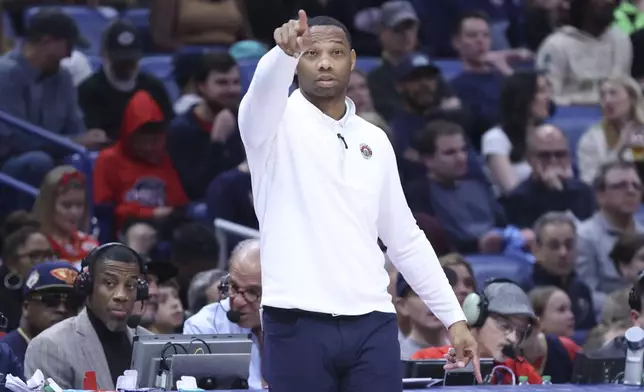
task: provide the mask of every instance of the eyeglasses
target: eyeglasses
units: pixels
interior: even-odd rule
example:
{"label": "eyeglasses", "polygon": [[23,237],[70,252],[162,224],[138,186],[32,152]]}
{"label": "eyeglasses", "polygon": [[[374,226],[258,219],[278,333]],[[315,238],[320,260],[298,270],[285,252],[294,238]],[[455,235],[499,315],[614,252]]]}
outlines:
{"label": "eyeglasses", "polygon": [[254,303],[261,298],[261,293],[259,293],[253,289],[248,289],[244,290],[239,288],[237,284],[229,280],[228,294],[231,299],[239,295],[243,297],[246,302],[250,303]]}
{"label": "eyeglasses", "polygon": [[60,293],[52,294],[33,295],[28,299],[42,303],[46,307],[54,309],[59,307],[62,305],[69,310],[75,310],[79,309],[82,305],[82,301],[77,296]]}
{"label": "eyeglasses", "polygon": [[495,322],[498,327],[507,335],[515,332],[519,343],[529,337],[532,331],[532,325],[529,323],[524,325],[520,325],[500,315],[492,314],[490,316]]}
{"label": "eyeglasses", "polygon": [[625,190],[631,188],[631,187],[637,191],[639,191],[642,189],[642,185],[640,182],[632,181],[623,181],[619,182],[610,184],[606,184],[606,188],[612,190]]}
{"label": "eyeglasses", "polygon": [[52,250],[49,249],[45,250],[33,250],[29,252],[16,254],[19,258],[28,257],[32,262],[47,260],[53,260],[57,258],[55,253]]}

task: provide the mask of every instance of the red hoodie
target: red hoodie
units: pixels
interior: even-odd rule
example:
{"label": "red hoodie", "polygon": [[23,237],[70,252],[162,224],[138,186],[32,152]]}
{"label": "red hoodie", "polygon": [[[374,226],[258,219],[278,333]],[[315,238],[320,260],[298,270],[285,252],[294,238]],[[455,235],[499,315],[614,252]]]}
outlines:
{"label": "red hoodie", "polygon": [[96,204],[116,203],[116,210],[117,228],[121,227],[127,217],[151,218],[155,208],[167,206],[172,207],[188,204],[189,200],[183,190],[178,176],[167,153],[163,150],[163,157],[159,163],[154,164],[135,159],[128,150],[127,143],[130,136],[144,124],[163,121],[164,116],[159,106],[146,91],[138,91],[131,99],[127,106],[123,116],[119,141],[113,146],[101,151],[95,163],[94,170],[94,200]]}

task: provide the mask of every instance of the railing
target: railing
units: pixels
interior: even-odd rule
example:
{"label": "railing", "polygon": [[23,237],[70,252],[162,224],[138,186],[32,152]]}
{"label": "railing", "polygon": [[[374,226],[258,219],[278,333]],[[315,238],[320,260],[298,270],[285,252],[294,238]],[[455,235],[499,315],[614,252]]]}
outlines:
{"label": "railing", "polygon": [[[86,178],[88,206],[89,216],[93,217],[93,193],[92,162],[87,149],[65,137],[57,135],[43,128],[30,123],[7,113],[0,111],[0,121],[4,122],[42,139],[58,145],[77,154],[81,157],[83,168],[83,172]],[[25,189],[25,192],[32,194],[27,188],[20,189],[14,185],[25,184],[14,179],[13,184],[6,181],[8,176],[3,176],[2,181],[19,190]],[[39,193],[36,191],[36,195]]]}
{"label": "railing", "polygon": [[35,198],[39,195],[39,190],[32,186],[28,184],[18,180],[4,173],[0,173],[0,183],[1,183],[23,193],[25,193]]}
{"label": "railing", "polygon": [[215,234],[220,248],[219,262],[218,262],[217,268],[224,269],[226,266],[229,252],[228,241],[228,235],[233,234],[247,239],[254,238],[259,238],[260,232],[257,230],[241,225],[222,219],[214,219]]}

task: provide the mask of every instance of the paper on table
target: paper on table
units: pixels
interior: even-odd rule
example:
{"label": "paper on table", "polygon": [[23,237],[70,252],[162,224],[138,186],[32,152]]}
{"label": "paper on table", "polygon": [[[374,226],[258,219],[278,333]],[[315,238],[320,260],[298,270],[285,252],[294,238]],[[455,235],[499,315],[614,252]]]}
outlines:
{"label": "paper on table", "polygon": [[36,370],[34,374],[26,383],[21,379],[10,374],[6,376],[5,385],[6,388],[13,392],[29,392],[43,389],[45,383],[45,379],[43,374],[40,370]]}

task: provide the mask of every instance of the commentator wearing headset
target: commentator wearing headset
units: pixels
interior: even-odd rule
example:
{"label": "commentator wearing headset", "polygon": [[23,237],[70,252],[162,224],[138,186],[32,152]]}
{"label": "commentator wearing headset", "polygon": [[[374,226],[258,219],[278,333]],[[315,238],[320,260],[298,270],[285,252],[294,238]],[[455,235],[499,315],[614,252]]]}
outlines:
{"label": "commentator wearing headset", "polygon": [[251,333],[253,342],[249,372],[248,384],[250,389],[262,389],[264,385],[261,374],[261,358],[260,354],[261,342],[261,327],[259,310],[261,299],[260,245],[258,240],[246,240],[239,243],[232,252],[229,265],[230,273],[227,277],[222,278],[220,288],[223,299],[218,302],[207,305],[185,322],[183,334],[224,334]]}
{"label": "commentator wearing headset", "polygon": [[82,261],[82,271],[74,282],[75,290],[85,298],[85,308],[77,316],[65,320],[42,332],[32,340],[28,346],[25,357],[25,377],[31,377],[37,369],[41,370],[46,378],[50,377],[56,381],[62,389],[83,389],[83,381],[86,371],[95,371],[99,390],[115,390],[116,379],[130,366],[132,351],[132,341],[134,334],[150,334],[145,328],[137,327],[136,331],[128,326],[128,320],[132,313],[135,301],[145,300],[149,294],[146,278],[146,267],[144,262],[134,250],[120,243],[109,243],[96,248]]}
{"label": "commentator wearing headset", "polygon": [[[533,332],[533,327],[538,321],[528,296],[517,284],[509,280],[499,278],[487,281],[482,292],[469,294],[464,300],[463,308],[467,321],[478,344],[480,358],[493,358],[495,362],[512,370],[516,382],[520,376],[527,376],[530,384],[541,384],[541,377],[535,369],[526,361],[518,356],[519,344]],[[454,353],[448,346],[426,348],[418,351],[410,359],[440,359],[445,358],[452,363],[456,361]],[[512,384],[512,376],[508,373],[494,374],[493,383]]]}

